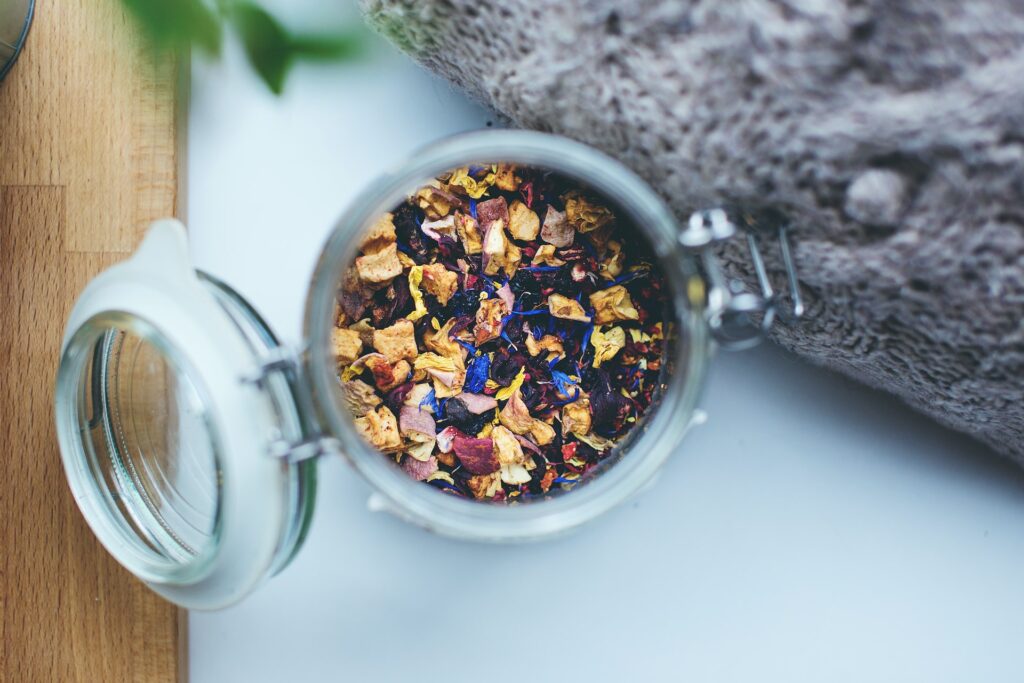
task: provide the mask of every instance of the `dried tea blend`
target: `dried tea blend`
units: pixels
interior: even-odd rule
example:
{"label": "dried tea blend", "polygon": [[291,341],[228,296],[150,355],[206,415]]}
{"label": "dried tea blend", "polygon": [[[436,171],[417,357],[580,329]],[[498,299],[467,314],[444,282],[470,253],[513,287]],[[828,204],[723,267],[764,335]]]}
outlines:
{"label": "dried tea blend", "polygon": [[580,183],[546,170],[500,164],[463,167],[438,177],[375,222],[361,238],[358,256],[340,284],[333,341],[343,395],[358,432],[409,476],[448,493],[482,501],[507,502],[545,497],[571,488],[613,460],[614,447],[643,418],[657,388],[667,325],[667,285],[640,230]]}

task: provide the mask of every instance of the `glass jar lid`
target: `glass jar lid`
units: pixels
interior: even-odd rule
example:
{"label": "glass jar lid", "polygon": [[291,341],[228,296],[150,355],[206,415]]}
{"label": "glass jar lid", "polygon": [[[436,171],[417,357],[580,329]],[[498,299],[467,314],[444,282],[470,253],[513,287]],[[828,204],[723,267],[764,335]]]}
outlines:
{"label": "glass jar lid", "polygon": [[56,418],[63,461],[73,495],[95,534],[116,559],[159,593],[176,603],[195,608],[220,608],[240,599],[291,556],[301,539],[311,509],[312,479],[310,468],[280,458],[267,446],[302,434],[301,420],[286,381],[261,381],[260,367],[276,341],[253,313],[220,284],[196,274],[189,262],[184,228],[174,220],[156,223],[133,258],[98,276],[82,294],[69,319],[57,381]]}

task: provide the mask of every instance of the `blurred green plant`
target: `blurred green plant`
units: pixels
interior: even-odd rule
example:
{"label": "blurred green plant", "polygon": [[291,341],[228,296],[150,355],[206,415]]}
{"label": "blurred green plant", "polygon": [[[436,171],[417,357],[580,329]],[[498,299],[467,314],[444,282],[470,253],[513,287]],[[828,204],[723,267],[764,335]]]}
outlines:
{"label": "blurred green plant", "polygon": [[251,66],[274,94],[281,94],[290,67],[298,60],[315,61],[345,60],[361,55],[366,46],[366,31],[360,26],[316,34],[291,32],[275,17],[257,4],[243,0],[218,0],[212,5],[200,0],[121,0],[138,22],[145,36],[157,50],[173,50],[193,48],[213,57],[220,55],[225,30],[231,28],[239,35]]}

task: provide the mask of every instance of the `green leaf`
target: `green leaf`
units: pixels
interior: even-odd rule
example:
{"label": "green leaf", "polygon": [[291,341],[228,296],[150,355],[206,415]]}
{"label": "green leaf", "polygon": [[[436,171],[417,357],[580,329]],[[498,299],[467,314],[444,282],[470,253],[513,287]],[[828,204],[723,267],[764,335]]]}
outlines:
{"label": "green leaf", "polygon": [[231,15],[234,25],[241,37],[250,62],[259,75],[272,92],[280,94],[294,55],[292,39],[282,25],[272,16],[259,6],[243,2],[232,6]]}
{"label": "green leaf", "polygon": [[362,55],[367,47],[365,31],[356,29],[352,31],[317,35],[298,35],[293,38],[292,43],[293,52],[296,57],[312,61],[316,60],[329,61],[350,59]]}
{"label": "green leaf", "polygon": [[157,49],[177,49],[194,46],[212,55],[219,55],[222,39],[222,26],[216,14],[201,0],[122,0],[125,6],[138,22],[143,32]]}

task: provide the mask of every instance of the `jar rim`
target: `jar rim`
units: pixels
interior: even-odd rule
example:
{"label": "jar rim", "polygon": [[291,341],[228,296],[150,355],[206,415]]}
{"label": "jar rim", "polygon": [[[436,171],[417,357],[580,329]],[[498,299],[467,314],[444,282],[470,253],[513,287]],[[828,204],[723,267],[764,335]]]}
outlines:
{"label": "jar rim", "polygon": [[[710,345],[699,302],[687,297],[688,286],[698,274],[691,258],[677,243],[677,222],[666,204],[645,181],[618,161],[587,145],[551,134],[518,130],[488,130],[454,136],[424,148],[398,169],[386,174],[364,191],[344,213],[329,236],[313,274],[305,312],[304,335],[308,343],[307,371],[320,417],[357,471],[388,501],[390,510],[411,522],[446,535],[475,540],[496,541],[527,540],[554,535],[579,526],[627,500],[649,482],[672,453],[689,426],[703,382]],[[491,505],[446,495],[409,478],[359,436],[342,405],[330,339],[338,283],[356,255],[358,236],[380,213],[389,211],[422,183],[445,171],[477,162],[505,162],[551,170],[578,180],[627,212],[649,241],[673,292],[675,322],[685,334],[685,343],[675,343],[675,357],[669,360],[679,369],[670,379],[658,408],[644,420],[644,429],[618,463],[566,493],[549,499],[515,506]]]}

